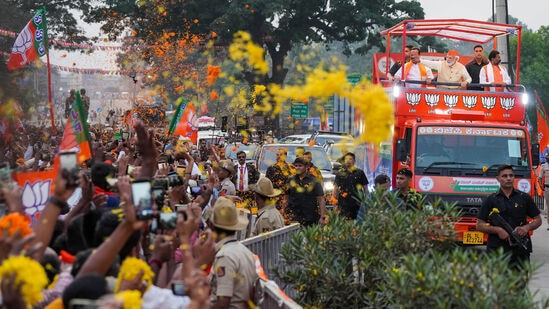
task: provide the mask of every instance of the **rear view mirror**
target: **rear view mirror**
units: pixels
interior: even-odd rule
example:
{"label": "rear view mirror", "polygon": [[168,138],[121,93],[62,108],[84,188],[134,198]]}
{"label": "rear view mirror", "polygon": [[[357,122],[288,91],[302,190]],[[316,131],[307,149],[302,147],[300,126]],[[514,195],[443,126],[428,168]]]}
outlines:
{"label": "rear view mirror", "polygon": [[404,139],[399,139],[398,141],[397,139],[396,150],[396,160],[399,161],[406,161],[408,156],[408,150],[406,146],[406,140]]}

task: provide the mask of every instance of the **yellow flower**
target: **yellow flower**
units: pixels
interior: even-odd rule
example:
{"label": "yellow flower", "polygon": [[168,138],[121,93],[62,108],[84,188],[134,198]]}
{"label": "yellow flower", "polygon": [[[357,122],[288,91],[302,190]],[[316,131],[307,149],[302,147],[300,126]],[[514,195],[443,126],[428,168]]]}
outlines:
{"label": "yellow flower", "polygon": [[115,292],[119,291],[120,284],[122,280],[133,280],[143,269],[143,276],[142,280],[147,282],[147,291],[152,284],[152,280],[154,276],[154,273],[146,262],[142,260],[137,258],[130,257],[125,259],[121,266],[115,287]]}
{"label": "yellow flower", "polygon": [[258,45],[254,44],[249,33],[243,31],[239,31],[235,33],[233,42],[229,48],[230,59],[236,62],[241,65],[243,63],[249,66],[263,74],[266,74],[268,70],[268,65],[264,57],[264,51],[262,47]]}
{"label": "yellow flower", "polygon": [[115,299],[124,301],[123,302],[123,309],[140,309],[142,304],[142,300],[140,291],[134,290],[127,290],[115,294]]}
{"label": "yellow flower", "polygon": [[0,266],[0,278],[3,278],[8,275],[16,273],[14,285],[17,286],[21,283],[21,293],[24,300],[27,304],[32,306],[39,302],[43,298],[42,291],[48,284],[48,280],[45,272],[41,265],[33,259],[23,256],[12,256],[4,261]]}

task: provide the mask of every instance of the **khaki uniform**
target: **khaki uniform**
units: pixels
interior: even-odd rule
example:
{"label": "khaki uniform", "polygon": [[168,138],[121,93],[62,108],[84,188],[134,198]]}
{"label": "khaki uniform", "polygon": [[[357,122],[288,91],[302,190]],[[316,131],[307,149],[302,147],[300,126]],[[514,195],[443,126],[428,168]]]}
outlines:
{"label": "khaki uniform", "polygon": [[276,208],[276,204],[270,204],[259,210],[258,214],[254,228],[252,232],[255,235],[259,235],[259,234],[275,230],[284,227],[284,219],[280,212]]}
{"label": "khaki uniform", "polygon": [[232,182],[230,178],[229,177],[224,179],[220,182],[220,191],[221,191],[225,190],[225,194],[228,195],[236,195],[236,191],[235,186]]}
{"label": "khaki uniform", "polygon": [[239,242],[232,236],[223,239],[216,244],[216,254],[210,274],[211,294],[211,300],[214,304],[218,297],[222,296],[231,298],[231,300],[229,308],[248,308],[248,301],[251,300],[251,295],[254,285],[258,278],[258,275],[255,268],[255,260],[251,251]]}

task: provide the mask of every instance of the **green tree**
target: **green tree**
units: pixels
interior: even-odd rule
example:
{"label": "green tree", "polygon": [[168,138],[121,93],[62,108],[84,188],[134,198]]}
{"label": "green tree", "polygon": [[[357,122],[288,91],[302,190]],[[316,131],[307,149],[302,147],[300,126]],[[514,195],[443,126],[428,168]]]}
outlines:
{"label": "green tree", "polygon": [[[89,7],[84,15],[86,20],[103,23],[103,31],[114,36],[121,35],[125,29],[132,29],[136,37],[154,45],[160,39],[170,44],[184,36],[189,32],[207,37],[213,32],[216,32],[215,45],[226,46],[232,41],[234,33],[240,30],[250,32],[253,42],[265,47],[267,57],[271,63],[271,71],[263,75],[254,71],[242,72],[236,76],[250,85],[260,84],[267,85],[272,83],[280,85],[284,83],[288,70],[284,61],[295,44],[304,43],[341,41],[344,45],[344,54],[350,54],[356,51],[364,54],[375,46],[383,48],[383,41],[379,31],[407,18],[424,18],[424,13],[418,1],[372,0],[303,1],[283,0],[222,1],[218,0],[184,1],[179,2],[166,0],[138,1],[134,2],[104,0],[95,8]],[[355,42],[361,42],[359,46],[353,50],[350,45]]]}

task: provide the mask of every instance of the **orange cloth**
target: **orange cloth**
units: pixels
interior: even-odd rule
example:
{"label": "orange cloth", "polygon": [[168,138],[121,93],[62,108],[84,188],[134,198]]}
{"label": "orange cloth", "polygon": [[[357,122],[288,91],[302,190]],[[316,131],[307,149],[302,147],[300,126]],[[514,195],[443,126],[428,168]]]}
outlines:
{"label": "orange cloth", "polygon": [[[418,66],[420,71],[420,76],[422,81],[426,80],[427,76],[427,72],[426,68],[423,64],[419,63],[418,62]],[[406,63],[404,69],[404,77],[407,78],[409,72],[413,64],[410,60],[409,62]],[[421,85],[422,88],[426,88],[426,85],[424,84]]]}

